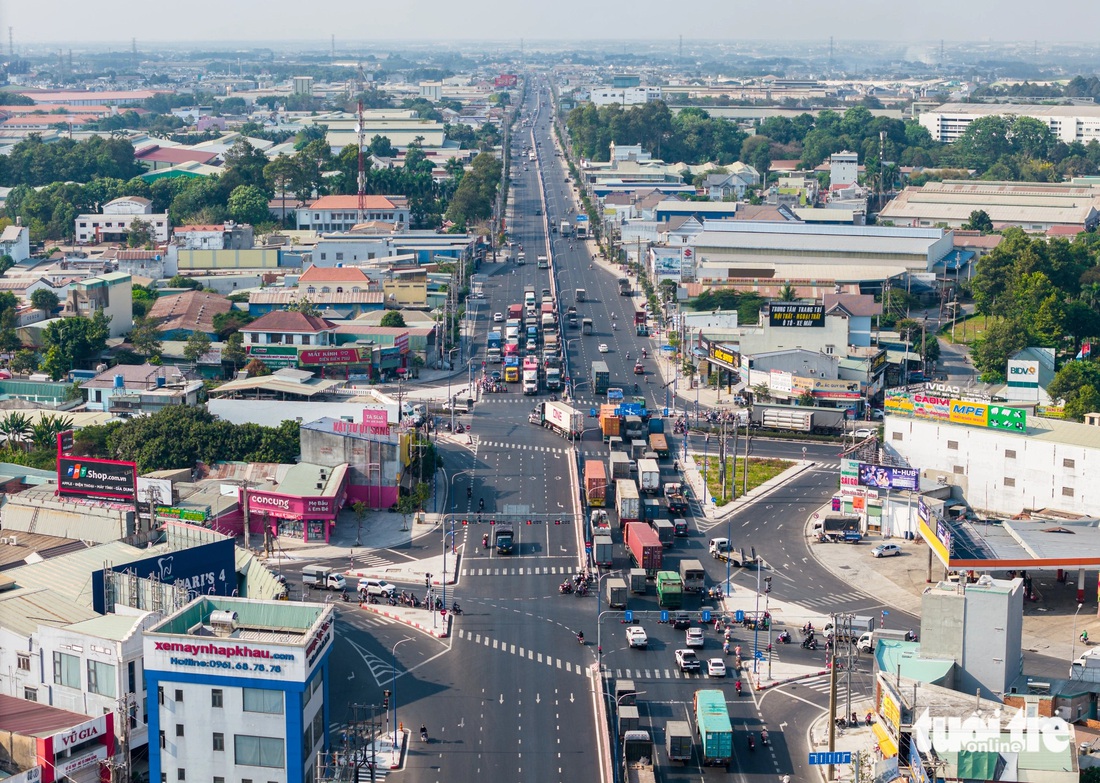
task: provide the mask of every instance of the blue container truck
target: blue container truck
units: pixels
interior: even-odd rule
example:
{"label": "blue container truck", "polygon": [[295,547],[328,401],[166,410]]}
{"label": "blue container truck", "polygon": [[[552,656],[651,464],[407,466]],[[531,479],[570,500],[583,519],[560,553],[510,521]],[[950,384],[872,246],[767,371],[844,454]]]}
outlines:
{"label": "blue container truck", "polygon": [[732,758],[733,733],[726,705],[724,693],[719,690],[697,690],[694,695],[694,707],[696,719],[696,729],[701,741],[701,750],[704,765],[715,766],[728,766]]}

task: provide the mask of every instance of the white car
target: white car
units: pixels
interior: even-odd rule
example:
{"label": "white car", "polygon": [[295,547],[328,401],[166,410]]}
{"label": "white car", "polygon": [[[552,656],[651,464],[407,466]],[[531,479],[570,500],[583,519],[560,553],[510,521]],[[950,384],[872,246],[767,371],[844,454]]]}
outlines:
{"label": "white car", "polygon": [[641,626],[629,626],[625,631],[628,644],[631,648],[646,648],[648,644],[648,638],[646,633]]}
{"label": "white car", "polygon": [[609,353],[609,348],[606,343],[600,343],[597,350],[601,353]]}
{"label": "white car", "polygon": [[892,556],[896,556],[901,554],[901,549],[899,545],[890,543],[885,543],[875,546],[871,551],[872,556],[876,558]]}
{"label": "white car", "polygon": [[704,647],[705,643],[704,634],[702,628],[694,627],[686,630],[685,635],[685,646],[691,648],[699,647],[698,648]]}
{"label": "white car", "polygon": [[727,673],[727,668],[723,658],[712,658],[707,661],[707,668],[708,676],[713,677],[725,677]]}
{"label": "white car", "polygon": [[857,440],[861,440],[869,438],[875,436],[875,431],[870,429],[862,428],[856,430],[852,433],[854,438]]}
{"label": "white car", "polygon": [[675,659],[681,671],[694,671],[698,672],[700,669],[700,661],[692,649],[680,649],[675,651]]}
{"label": "white car", "polygon": [[358,580],[357,592],[364,592],[368,595],[379,596],[388,596],[396,593],[396,586],[383,580],[364,578]]}
{"label": "white car", "polygon": [[504,321],[504,315],[500,312],[496,312],[493,316],[493,323],[500,323]]}

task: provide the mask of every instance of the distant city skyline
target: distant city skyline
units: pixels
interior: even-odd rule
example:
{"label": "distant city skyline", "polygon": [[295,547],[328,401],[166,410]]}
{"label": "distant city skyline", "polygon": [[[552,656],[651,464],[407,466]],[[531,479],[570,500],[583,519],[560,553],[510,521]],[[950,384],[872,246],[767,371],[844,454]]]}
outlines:
{"label": "distant city skyline", "polygon": [[91,3],[86,0],[50,0],[38,3],[6,1],[0,8],[0,41],[11,25],[16,47],[55,43],[68,46],[117,44],[165,42],[204,44],[296,42],[326,44],[334,33],[343,43],[432,40],[516,42],[525,37],[530,43],[596,40],[672,40],[683,34],[686,47],[691,41],[798,40],[888,40],[901,42],[966,41],[1089,43],[1100,40],[1100,4],[1075,0],[1044,14],[1035,3],[1022,0],[929,0],[902,10],[896,4],[858,0],[840,6],[796,0],[781,4],[754,4],[724,0],[697,0],[685,8],[651,0],[638,0],[628,6],[570,1],[535,5],[497,0],[467,0],[462,4],[431,0],[411,0],[397,11],[378,14],[360,0],[327,0],[323,13],[289,0],[195,0],[169,8],[159,4],[143,8],[116,3]]}

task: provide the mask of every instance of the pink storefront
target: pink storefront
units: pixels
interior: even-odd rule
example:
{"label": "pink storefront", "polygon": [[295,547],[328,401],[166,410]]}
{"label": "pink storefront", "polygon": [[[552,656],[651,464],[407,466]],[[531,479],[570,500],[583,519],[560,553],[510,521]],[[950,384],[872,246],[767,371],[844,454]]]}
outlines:
{"label": "pink storefront", "polygon": [[247,490],[247,503],[250,531],[255,534],[269,531],[276,536],[283,536],[306,541],[329,541],[339,512],[347,500],[347,465],[341,465],[330,468],[298,464],[295,469],[311,468],[316,472],[316,476],[305,476],[306,480],[284,481],[279,491],[255,489]]}

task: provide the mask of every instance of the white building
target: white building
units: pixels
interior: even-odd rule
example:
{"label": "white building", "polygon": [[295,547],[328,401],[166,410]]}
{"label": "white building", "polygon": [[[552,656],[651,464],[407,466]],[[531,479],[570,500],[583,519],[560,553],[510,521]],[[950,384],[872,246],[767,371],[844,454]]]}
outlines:
{"label": "white building", "polygon": [[946,419],[981,421],[989,416],[991,406],[984,403],[959,401],[946,394],[927,392],[914,398],[922,410],[944,417],[940,420],[892,413],[898,409],[887,396],[884,445],[921,471],[923,476],[957,486],[972,505],[993,514],[1014,515],[1025,509],[1047,509],[1089,517],[1097,516],[1098,495],[1093,495],[1100,469],[1100,426],[1028,416],[1026,432],[954,423]]}
{"label": "white building", "polygon": [[154,242],[159,243],[167,242],[169,235],[170,225],[167,213],[152,213],[152,201],[139,197],[120,197],[103,205],[101,214],[80,214],[75,220],[75,237],[77,242],[84,243],[114,242],[125,241],[134,221],[143,221],[148,225]]}
{"label": "white building", "polygon": [[963,134],[970,123],[979,118],[998,115],[1019,117],[1024,116],[1038,120],[1048,126],[1057,139],[1068,144],[1076,141],[1085,144],[1093,140],[1100,140],[1100,105],[1055,105],[948,103],[920,115],[919,121],[931,134],[934,140],[942,142],[953,142]]}
{"label": "white building", "polygon": [[842,189],[858,183],[858,153],[847,151],[841,151],[830,155],[830,190]]}
{"label": "white building", "polygon": [[662,92],[660,87],[652,87],[640,86],[627,88],[601,87],[593,88],[590,93],[590,101],[597,106],[604,106],[613,104],[628,105],[640,105],[652,101],[662,100]]}
{"label": "white building", "polygon": [[329,688],[329,656],[334,636],[334,608],[330,605],[208,597],[198,598],[145,633],[145,673],[150,702],[150,753],[150,780],[237,781],[245,780],[290,783],[313,780],[318,753],[328,746],[328,726],[333,718],[326,698]]}
{"label": "white building", "polygon": [[5,228],[0,236],[0,256],[7,255],[11,257],[15,263],[19,263],[28,259],[30,255],[29,228],[19,225],[13,225]]}
{"label": "white building", "polygon": [[307,76],[296,76],[292,78],[292,90],[293,94],[312,96],[314,88],[314,81],[313,77]]}
{"label": "white building", "polygon": [[78,315],[90,317],[98,310],[102,311],[110,318],[109,337],[120,337],[129,333],[132,329],[133,317],[132,279],[130,275],[122,272],[112,272],[74,283],[70,290],[65,315]]}
{"label": "white building", "polygon": [[347,231],[361,223],[376,221],[408,227],[410,219],[410,212],[406,198],[394,196],[366,195],[362,200],[362,209],[358,195],[331,195],[319,198],[309,205],[298,210],[298,228],[323,233]]}

